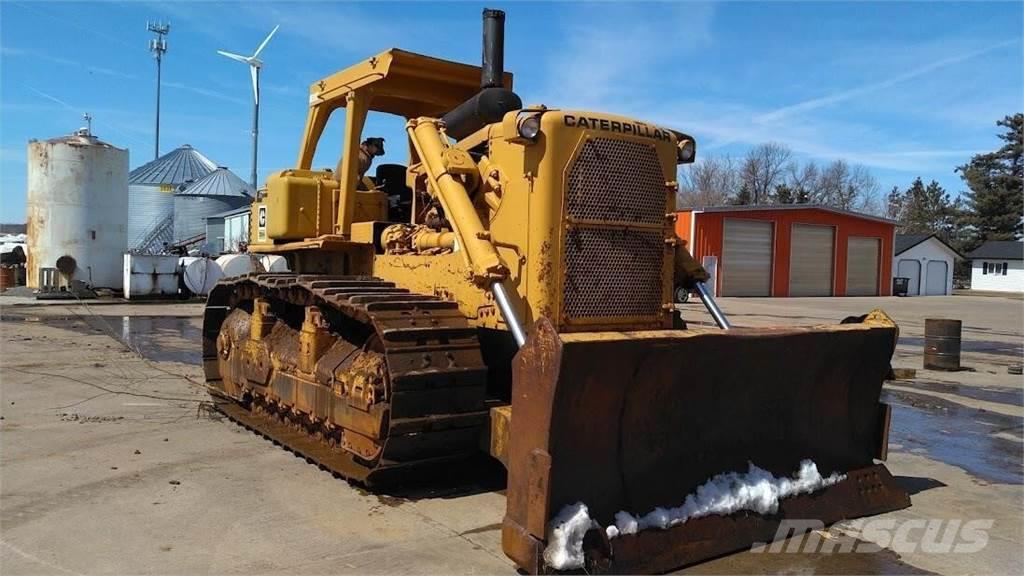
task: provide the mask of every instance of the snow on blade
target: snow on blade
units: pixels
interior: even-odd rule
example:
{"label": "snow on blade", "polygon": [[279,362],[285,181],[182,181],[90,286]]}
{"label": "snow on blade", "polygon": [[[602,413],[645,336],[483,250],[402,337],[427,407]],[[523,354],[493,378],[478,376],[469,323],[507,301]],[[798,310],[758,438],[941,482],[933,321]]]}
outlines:
{"label": "snow on blade", "polygon": [[615,525],[606,529],[609,538],[637,532],[649,528],[665,529],[684,523],[688,520],[710,515],[727,515],[743,510],[753,511],[763,515],[777,512],[780,500],[795,495],[813,492],[837,483],[846,477],[835,473],[827,477],[822,477],[814,463],[806,458],[800,464],[800,468],[794,478],[777,477],[750,462],[747,474],[732,472],[717,475],[697,488],[695,493],[688,495],[681,506],[667,509],[659,507],[638,519],[628,512],[618,512],[615,517]]}
{"label": "snow on blade", "polygon": [[[834,473],[827,477],[822,477],[813,461],[806,458],[793,478],[777,477],[750,462],[747,473],[730,472],[717,475],[698,487],[695,492],[687,496],[681,506],[670,508],[659,507],[639,518],[628,512],[620,511],[615,516],[615,523],[605,528],[609,540],[651,528],[667,529],[684,523],[689,520],[711,515],[727,515],[743,510],[753,511],[763,515],[776,513],[781,500],[788,497],[813,492],[840,482],[846,476]],[[591,526],[598,527],[583,503],[577,503],[563,508],[548,526],[548,544],[544,553],[545,562],[556,570],[583,568],[584,558],[582,547],[584,535]]]}
{"label": "snow on blade", "polygon": [[592,527],[600,527],[590,518],[588,510],[585,504],[579,502],[572,505],[565,506],[553,520],[548,524],[547,537],[548,544],[543,554],[544,561],[547,565],[559,570],[568,570],[582,568],[584,564],[583,542],[585,533]]}

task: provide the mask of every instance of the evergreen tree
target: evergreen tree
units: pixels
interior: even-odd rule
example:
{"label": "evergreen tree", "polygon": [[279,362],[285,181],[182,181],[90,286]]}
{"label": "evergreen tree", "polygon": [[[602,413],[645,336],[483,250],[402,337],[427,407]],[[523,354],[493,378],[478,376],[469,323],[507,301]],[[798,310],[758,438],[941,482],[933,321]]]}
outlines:
{"label": "evergreen tree", "polygon": [[898,186],[893,186],[886,198],[886,203],[885,216],[902,224],[904,213],[904,194]]}
{"label": "evergreen tree", "polygon": [[968,213],[965,222],[973,227],[975,237],[972,246],[988,240],[1012,240],[1021,237],[1024,232],[1024,191],[1021,186],[1024,181],[1024,114],[1017,113],[996,122],[998,126],[1005,128],[1005,132],[998,136],[1004,143],[997,151],[973,156],[969,163],[957,168],[970,191],[966,193]]}
{"label": "evergreen tree", "polygon": [[919,176],[901,195],[896,187],[887,196],[887,211],[891,214],[895,211],[899,224],[899,232],[904,233],[935,233],[948,242],[952,240],[959,217],[959,205],[951,201],[949,194],[934,180],[926,186]]}
{"label": "evergreen tree", "polygon": [[793,204],[795,200],[793,192],[786,184],[780,184],[775,187],[774,196],[775,202],[778,204]]}
{"label": "evergreen tree", "polygon": [[753,193],[750,187],[745,182],[739,189],[732,202],[733,205],[749,205],[753,203]]}

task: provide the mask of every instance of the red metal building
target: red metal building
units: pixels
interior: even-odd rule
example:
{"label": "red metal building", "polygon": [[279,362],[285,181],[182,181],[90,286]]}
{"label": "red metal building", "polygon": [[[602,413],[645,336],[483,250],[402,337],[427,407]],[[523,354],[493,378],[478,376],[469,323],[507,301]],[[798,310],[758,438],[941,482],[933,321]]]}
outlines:
{"label": "red metal building", "polygon": [[684,210],[677,213],[676,228],[678,235],[685,240],[694,256],[712,272],[715,292],[721,296],[891,296],[895,222],[879,217],[818,205],[783,205],[779,206],[731,206]]}

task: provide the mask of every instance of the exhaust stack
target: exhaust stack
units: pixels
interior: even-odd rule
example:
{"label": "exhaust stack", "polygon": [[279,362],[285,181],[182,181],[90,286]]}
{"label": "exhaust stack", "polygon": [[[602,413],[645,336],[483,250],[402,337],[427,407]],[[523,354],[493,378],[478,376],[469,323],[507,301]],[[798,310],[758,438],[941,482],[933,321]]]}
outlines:
{"label": "exhaust stack", "polygon": [[503,86],[504,62],[504,26],[505,14],[502,10],[483,9],[483,43],[481,71],[481,91],[446,114],[442,118],[446,126],[446,133],[457,140],[465,137],[489,124],[500,121],[505,113],[522,108],[522,101],[516,94]]}
{"label": "exhaust stack", "polygon": [[501,88],[503,84],[504,62],[504,27],[505,15],[504,11],[484,8],[483,13],[483,21],[482,70],[481,89],[497,87]]}

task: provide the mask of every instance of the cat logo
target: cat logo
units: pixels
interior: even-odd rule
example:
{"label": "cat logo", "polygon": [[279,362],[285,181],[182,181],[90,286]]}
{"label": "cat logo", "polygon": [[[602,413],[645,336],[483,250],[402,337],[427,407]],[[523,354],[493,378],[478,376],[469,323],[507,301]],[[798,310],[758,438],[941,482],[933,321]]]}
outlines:
{"label": "cat logo", "polygon": [[257,232],[257,240],[261,242],[266,240],[266,222],[267,218],[266,208],[265,204],[258,207]]}

